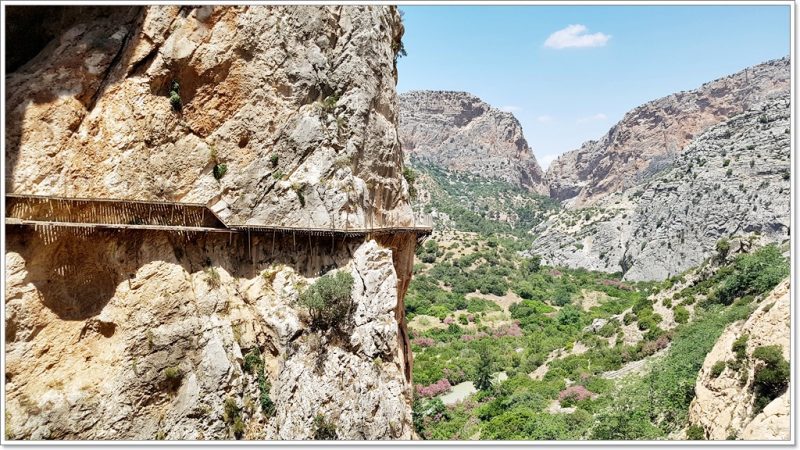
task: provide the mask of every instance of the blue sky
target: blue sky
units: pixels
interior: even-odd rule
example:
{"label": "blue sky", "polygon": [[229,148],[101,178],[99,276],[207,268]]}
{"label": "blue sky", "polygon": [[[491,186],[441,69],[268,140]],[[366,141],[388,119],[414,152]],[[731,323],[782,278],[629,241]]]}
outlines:
{"label": "blue sky", "polygon": [[540,163],[545,166],[559,154],[578,147],[586,140],[599,138],[629,110],[645,102],[676,92],[695,88],[706,82],[738,71],[748,66],[788,55],[790,50],[790,6],[750,6],[720,5],[716,6],[402,6],[405,27],[404,44],[409,56],[399,60],[398,92],[421,89],[469,91],[492,105],[512,111],[521,122],[526,137]]}

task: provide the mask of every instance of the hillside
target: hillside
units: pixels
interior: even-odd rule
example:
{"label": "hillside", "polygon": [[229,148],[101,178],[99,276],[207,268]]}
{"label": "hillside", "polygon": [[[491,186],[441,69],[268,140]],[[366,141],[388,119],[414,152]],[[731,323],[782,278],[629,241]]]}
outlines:
{"label": "hillside", "polygon": [[688,144],[711,126],[718,124],[746,111],[774,95],[789,92],[790,60],[786,57],[754,66],[737,73],[707,83],[697,89],[673,94],[642,105],[630,111],[599,140],[587,142],[580,148],[562,155],[549,166],[545,178],[551,197],[572,206],[586,206],[593,205],[607,195],[625,190],[673,163],[676,158],[684,152]]}
{"label": "hillside", "polygon": [[547,189],[543,182],[543,173],[536,160],[532,150],[524,137],[520,123],[511,113],[498,110],[469,93],[444,91],[413,91],[400,95],[400,108],[399,129],[402,146],[414,164],[432,164],[455,173],[472,175],[502,181],[541,194],[547,194]]}
{"label": "hillside", "polygon": [[719,238],[737,235],[753,235],[765,242],[781,242],[789,239],[790,148],[790,110],[788,96],[777,96],[758,104],[751,109],[709,129],[699,136],[671,163],[647,179],[620,193],[606,196],[590,207],[566,209],[535,228],[531,253],[540,254],[548,264],[624,273],[627,280],[662,280],[698,264],[711,254]]}

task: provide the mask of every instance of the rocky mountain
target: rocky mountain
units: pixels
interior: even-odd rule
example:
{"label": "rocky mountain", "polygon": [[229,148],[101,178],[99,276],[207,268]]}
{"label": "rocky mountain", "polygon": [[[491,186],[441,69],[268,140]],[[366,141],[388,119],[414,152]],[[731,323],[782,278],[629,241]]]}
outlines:
{"label": "rocky mountain", "polygon": [[765,242],[780,242],[789,239],[790,213],[790,98],[785,94],[765,100],[747,111],[710,128],[696,138],[662,170],[627,190],[599,199],[591,207],[566,209],[535,228],[536,239],[531,252],[541,255],[548,264],[585,268],[610,272],[623,271],[627,280],[660,280],[677,274],[701,262],[710,255],[719,238],[736,235],[752,235]]}
{"label": "rocky mountain", "polygon": [[543,181],[544,174],[538,164],[532,151],[524,137],[520,123],[512,114],[492,107],[478,98],[466,92],[438,91],[412,91],[400,95],[400,137],[403,148],[413,162],[432,164],[457,173],[467,173],[485,178],[501,180],[546,195],[547,189]]}
{"label": "rocky mountain", "polygon": [[[745,321],[736,322],[728,327],[705,359],[694,390],[696,396],[690,405],[689,417],[690,423],[701,430],[705,438],[711,440],[739,439],[746,440],[790,440],[790,391],[778,386],[778,391],[765,396],[760,381],[765,379],[766,370],[776,377],[779,371],[788,378],[788,360],[790,356],[790,341],[791,333],[789,279],[778,286],[758,304],[756,311]],[[776,355],[769,355],[764,348],[777,348]],[[783,368],[779,367],[781,357],[786,364]]]}
{"label": "rocky mountain", "polygon": [[[10,439],[371,439],[412,438],[411,357],[404,322],[403,298],[412,272],[415,235],[340,238],[285,235],[231,235],[132,230],[80,231],[73,228],[8,226],[6,243],[5,336],[6,437]],[[27,44],[9,49],[9,72],[6,76],[6,188],[9,193],[77,197],[202,203],[211,206],[226,223],[338,228],[412,224],[413,220],[397,131],[396,56],[404,29],[395,6],[173,6],[8,6],[9,17],[27,25],[7,28],[6,40]],[[298,299],[324,278],[353,301],[334,329],[316,325],[312,308],[301,306]]]}
{"label": "rocky mountain", "polygon": [[669,165],[698,136],[709,127],[727,120],[749,109],[775,94],[788,92],[790,84],[790,59],[786,57],[754,66],[732,75],[712,81],[692,91],[676,93],[650,102],[631,110],[599,140],[586,142],[580,148],[564,154],[550,165],[545,178],[551,196],[572,206],[592,205],[605,196],[629,188]]}

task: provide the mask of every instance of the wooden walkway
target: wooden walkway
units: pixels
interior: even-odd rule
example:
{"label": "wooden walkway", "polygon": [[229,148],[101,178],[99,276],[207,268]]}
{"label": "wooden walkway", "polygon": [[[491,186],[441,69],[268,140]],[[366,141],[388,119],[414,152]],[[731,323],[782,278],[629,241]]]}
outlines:
{"label": "wooden walkway", "polygon": [[419,217],[420,226],[384,226],[368,228],[328,228],[294,227],[279,225],[227,225],[204,204],[151,201],[76,198],[13,194],[6,194],[5,224],[13,226],[32,226],[38,229],[50,227],[82,228],[87,230],[122,229],[176,232],[202,232],[262,234],[297,234],[315,236],[329,236],[350,237],[413,233],[419,238],[432,234],[432,227],[429,217]]}

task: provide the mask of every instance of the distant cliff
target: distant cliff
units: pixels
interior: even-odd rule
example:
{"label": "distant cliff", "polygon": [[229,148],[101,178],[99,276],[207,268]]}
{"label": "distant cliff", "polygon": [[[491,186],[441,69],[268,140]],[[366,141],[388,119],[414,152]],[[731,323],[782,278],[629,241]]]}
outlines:
{"label": "distant cliff", "polygon": [[543,173],[523,134],[519,121],[511,114],[492,107],[478,98],[466,92],[434,91],[413,91],[400,95],[400,137],[404,151],[414,160],[434,164],[448,170],[502,180],[538,193],[546,194],[547,190],[543,182]]}
{"label": "distant cliff", "polygon": [[790,61],[788,57],[753,66],[737,73],[707,83],[695,90],[677,93],[649,102],[630,111],[599,140],[586,142],[581,148],[565,153],[551,164],[546,174],[546,180],[551,196],[572,206],[592,205],[608,194],[622,191],[638,183],[667,166],[685,151],[687,145],[709,127],[727,120],[749,109],[776,94],[788,92],[790,84]]}
{"label": "distant cliff", "polygon": [[788,94],[764,100],[747,111],[708,129],[696,138],[661,171],[623,191],[603,197],[589,207],[565,209],[534,229],[537,236],[530,251],[541,255],[549,264],[625,273],[625,278],[632,280],[660,280],[677,274],[698,264],[713,253],[717,241],[722,237],[751,235],[765,242],[782,242],[789,239],[790,215],[790,171],[791,167],[790,108]]}

